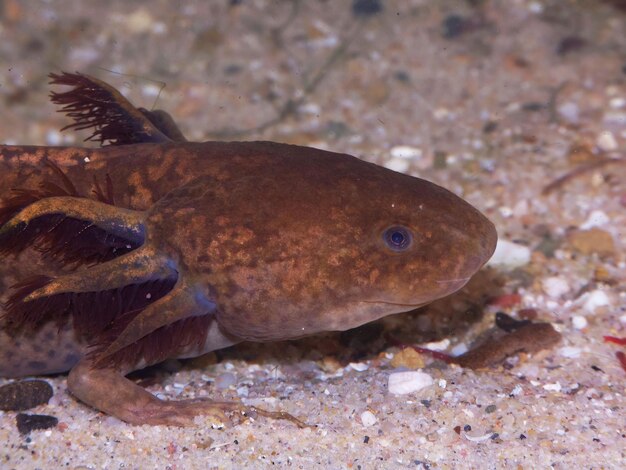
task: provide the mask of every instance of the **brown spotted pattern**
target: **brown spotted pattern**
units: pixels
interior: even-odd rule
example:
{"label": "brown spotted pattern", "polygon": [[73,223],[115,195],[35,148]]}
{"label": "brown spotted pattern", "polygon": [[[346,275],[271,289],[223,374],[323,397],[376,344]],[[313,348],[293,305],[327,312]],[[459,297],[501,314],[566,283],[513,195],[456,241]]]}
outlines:
{"label": "brown spotted pattern", "polygon": [[[50,159],[65,172],[83,195],[97,190],[94,181],[111,181],[117,207],[145,211],[146,247],[170,261],[184,281],[195,288],[203,301],[216,304],[215,314],[222,332],[234,338],[261,341],[299,337],[321,331],[349,329],[382,316],[412,309],[459,289],[491,255],[497,237],[493,225],[473,207],[451,193],[431,183],[387,170],[349,156],[308,148],[265,142],[231,143],[209,142],[199,143],[142,144],[94,149],[19,147],[0,147],[0,195],[7,195],[13,187],[34,187],[50,175],[44,160]],[[0,356],[23,351],[37,362],[29,370],[53,371],[59,362],[44,359],[51,349],[63,349],[67,339],[38,337],[42,354],[34,352],[18,338],[8,338],[0,336]],[[18,269],[10,258],[0,268],[1,297],[6,300],[6,287],[22,277],[43,272],[54,275],[64,269],[52,260],[44,267],[34,252],[26,252]],[[394,225],[406,226],[413,234],[411,249],[401,253],[390,251],[383,241],[382,232]],[[12,359],[10,368],[28,367]]]}

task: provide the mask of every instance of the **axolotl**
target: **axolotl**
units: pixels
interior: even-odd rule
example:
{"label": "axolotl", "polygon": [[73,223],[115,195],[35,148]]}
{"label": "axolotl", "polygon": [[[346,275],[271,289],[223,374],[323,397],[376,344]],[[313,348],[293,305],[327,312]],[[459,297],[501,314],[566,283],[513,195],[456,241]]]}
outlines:
{"label": "axolotl", "polygon": [[[325,331],[346,330],[388,315],[412,310],[460,289],[493,254],[497,238],[495,226],[473,206],[440,186],[347,155],[306,147],[270,142],[188,142],[167,113],[136,108],[109,85],[85,74],[51,74],[53,84],[71,86],[70,90],[50,95],[74,121],[69,128],[94,130],[91,139],[110,144],[100,148],[29,146],[0,146],[0,300],[0,377],[13,377],[68,372],[68,389],[75,397],[97,409],[133,424],[188,425],[198,414],[224,415],[225,410],[251,411],[240,404],[202,399],[177,401],[161,400],[127,378],[127,373],[172,358],[194,357],[244,341],[263,342],[299,338]],[[269,417],[296,419],[285,413],[253,410]]]}

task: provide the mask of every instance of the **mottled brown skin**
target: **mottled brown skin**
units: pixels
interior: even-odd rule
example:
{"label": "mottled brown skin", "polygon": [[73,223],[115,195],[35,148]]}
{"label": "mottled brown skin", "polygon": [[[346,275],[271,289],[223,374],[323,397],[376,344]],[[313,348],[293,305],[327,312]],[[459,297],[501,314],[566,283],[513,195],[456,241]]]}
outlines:
{"label": "mottled brown skin", "polygon": [[[124,377],[126,373],[169,357],[191,357],[243,341],[268,341],[295,338],[324,331],[349,329],[390,314],[411,310],[460,289],[490,257],[497,241],[494,226],[480,212],[450,192],[427,181],[400,174],[350,156],[310,148],[266,142],[167,143],[123,145],[101,149],[0,146],[0,195],[15,187],[32,188],[52,176],[46,160],[58,165],[83,195],[93,192],[94,180],[104,182],[109,174],[114,189],[116,206],[81,197],[49,197],[28,206],[0,228],[0,235],[11,230],[20,219],[29,223],[39,216],[58,212],[108,230],[137,229],[146,235],[140,247],[113,259],[88,266],[65,266],[32,250],[7,256],[0,268],[0,298],[5,302],[12,291],[9,286],[34,274],[44,274],[52,280],[20,300],[25,304],[71,293],[90,293],[127,286],[148,279],[175,278],[174,288],[147,306],[103,345],[96,338],[78,334],[67,321],[58,335],[51,320],[28,331],[14,331],[7,322],[0,332],[0,376],[19,376],[71,370],[67,383],[71,392],[84,402],[133,424],[188,424],[196,414],[242,409],[240,405],[198,401],[170,402],[159,400]],[[197,321],[192,340],[160,346],[156,351],[136,346],[170,325],[187,325],[188,320]],[[403,251],[391,250],[383,237],[386,228],[403,226],[414,236],[411,246]],[[5,308],[5,323],[12,314]],[[286,417],[257,410],[267,416]]]}

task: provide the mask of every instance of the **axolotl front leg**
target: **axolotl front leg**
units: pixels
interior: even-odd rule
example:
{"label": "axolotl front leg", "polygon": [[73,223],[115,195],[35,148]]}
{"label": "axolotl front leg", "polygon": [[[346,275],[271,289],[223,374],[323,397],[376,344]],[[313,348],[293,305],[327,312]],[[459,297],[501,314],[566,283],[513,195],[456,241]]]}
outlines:
{"label": "axolotl front leg", "polygon": [[[144,213],[118,209],[103,203],[82,198],[60,197],[43,199],[28,206],[3,225],[0,231],[0,245],[20,249],[25,246],[24,240],[49,246],[63,238],[58,234],[82,221],[88,222],[93,240],[132,240],[139,248],[108,261],[55,278],[41,275],[24,281],[17,286],[7,305],[6,324],[9,331],[35,330],[43,323],[51,321],[66,322],[70,316],[78,335],[87,339],[91,351],[69,372],[68,389],[81,401],[132,424],[188,425],[196,415],[212,415],[224,421],[226,411],[290,420],[301,427],[305,424],[287,413],[266,411],[232,402],[218,402],[207,399],[172,401],[161,400],[125,377],[128,372],[174,357],[188,357],[229,346],[239,341],[224,334],[215,319],[215,305],[185,275],[170,256],[162,256],[143,239]],[[63,247],[57,247],[56,255],[62,256]],[[39,228],[36,232],[28,233],[32,226]],[[63,207],[63,219],[57,217]],[[97,248],[101,251],[107,249],[106,245]]]}

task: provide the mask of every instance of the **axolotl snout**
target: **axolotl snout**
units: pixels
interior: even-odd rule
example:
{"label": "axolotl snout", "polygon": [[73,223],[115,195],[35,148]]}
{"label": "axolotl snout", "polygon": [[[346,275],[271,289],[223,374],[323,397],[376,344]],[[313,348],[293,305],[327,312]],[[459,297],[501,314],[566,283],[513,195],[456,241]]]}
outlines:
{"label": "axolotl snout", "polygon": [[[174,357],[192,357],[243,341],[268,341],[296,338],[324,331],[349,329],[384,316],[410,310],[456,291],[492,256],[497,237],[493,224],[470,204],[437,185],[345,155],[304,147],[267,142],[216,142],[194,143],[167,137],[168,129],[140,116],[130,116],[131,123],[159,128],[167,138],[154,142],[142,136],[138,142],[99,149],[0,146],[0,188],[4,196],[0,204],[0,252],[6,261],[0,271],[0,285],[13,284],[0,295],[5,300],[0,333],[0,376],[17,376],[70,370],[67,387],[84,402],[131,423],[188,424],[196,414],[242,408],[237,404],[195,400],[173,402],[160,400],[124,377],[127,372]],[[279,414],[257,410],[268,416],[285,417]],[[23,260],[12,270],[15,259]]]}

